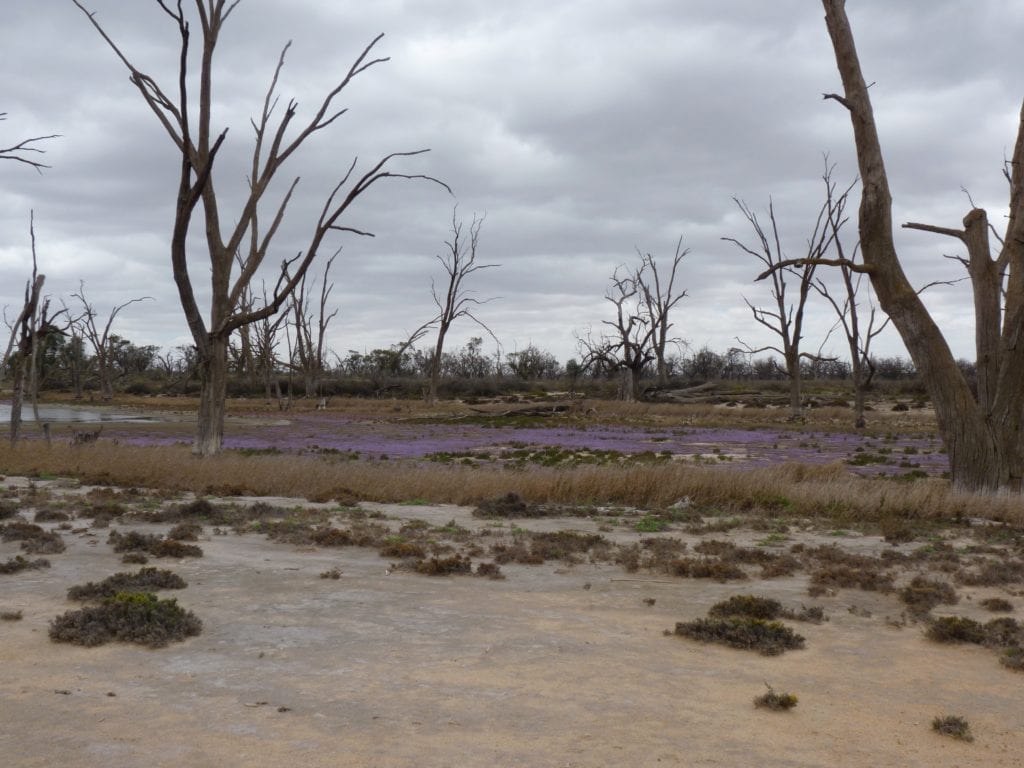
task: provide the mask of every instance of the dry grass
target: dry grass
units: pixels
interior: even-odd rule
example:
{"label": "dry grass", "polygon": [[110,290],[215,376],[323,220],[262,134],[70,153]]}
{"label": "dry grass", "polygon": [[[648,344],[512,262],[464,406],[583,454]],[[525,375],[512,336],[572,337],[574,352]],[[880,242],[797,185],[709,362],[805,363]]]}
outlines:
{"label": "dry grass", "polygon": [[276,455],[260,456],[223,455],[203,460],[192,457],[187,447],[131,447],[100,443],[86,450],[28,442],[16,449],[0,445],[0,463],[9,474],[74,476],[86,483],[144,487],[218,495],[289,496],[321,501],[358,499],[386,502],[420,499],[431,502],[472,505],[513,492],[527,502],[577,504],[598,503],[660,509],[686,498],[710,511],[779,512],[781,507],[791,514],[842,520],[882,520],[894,517],[947,518],[978,517],[1024,523],[1024,502],[1016,496],[977,496],[953,492],[946,481],[928,480],[908,483],[853,477],[841,465],[817,466],[785,464],[766,469],[739,470],[719,467],[663,465],[621,467],[531,468],[528,473],[495,468],[389,462],[385,463],[337,462],[321,457]]}

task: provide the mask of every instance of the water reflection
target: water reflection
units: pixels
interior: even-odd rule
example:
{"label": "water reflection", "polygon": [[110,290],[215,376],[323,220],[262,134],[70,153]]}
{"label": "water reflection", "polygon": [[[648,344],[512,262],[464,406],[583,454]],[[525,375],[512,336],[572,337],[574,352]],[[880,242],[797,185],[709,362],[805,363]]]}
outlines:
{"label": "water reflection", "polygon": [[[40,406],[39,411],[40,420],[44,422],[57,423],[101,423],[108,422],[133,423],[150,422],[151,418],[132,414],[120,413],[112,411],[99,411],[82,408],[63,406]],[[0,404],[0,423],[10,423],[11,408],[9,404]],[[26,404],[22,410],[22,422],[35,422],[32,406]]]}

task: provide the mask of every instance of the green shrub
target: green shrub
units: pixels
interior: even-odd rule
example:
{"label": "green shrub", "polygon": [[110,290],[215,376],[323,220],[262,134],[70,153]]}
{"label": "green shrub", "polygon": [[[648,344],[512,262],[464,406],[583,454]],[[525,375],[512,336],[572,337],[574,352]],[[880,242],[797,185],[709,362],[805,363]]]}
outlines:
{"label": "green shrub", "polygon": [[935,717],[932,722],[932,729],[940,734],[949,736],[953,738],[969,742],[973,741],[973,736],[970,731],[970,727],[968,721],[964,718],[960,716],[950,715]]}
{"label": "green shrub", "polygon": [[798,702],[798,696],[787,692],[777,693],[771,686],[766,684],[768,689],[766,693],[754,698],[754,706],[760,708],[765,708],[775,711],[786,711],[795,707]]}
{"label": "green shrub", "polygon": [[92,582],[72,587],[68,591],[67,596],[69,600],[85,601],[98,600],[115,596],[119,593],[132,592],[146,592],[164,589],[183,589],[188,585],[180,576],[166,569],[162,570],[150,567],[141,569],[135,573],[119,572],[97,583]]}
{"label": "green shrub", "polygon": [[174,599],[158,599],[155,594],[144,592],[123,592],[107,599],[101,604],[67,612],[51,621],[48,635],[54,642],[66,642],[91,647],[112,641],[131,642],[157,648],[200,634],[203,624],[192,612],[182,609]]}
{"label": "green shrub", "polygon": [[965,643],[982,644],[986,642],[987,634],[983,625],[974,620],[958,616],[948,616],[935,619],[928,627],[925,634],[930,639],[938,642],[953,643]]}
{"label": "green shrub", "polygon": [[788,650],[804,648],[805,639],[790,628],[778,621],[767,621],[745,617],[699,619],[689,622],[678,622],[674,634],[707,643],[717,643],[740,649],[756,650],[765,655],[778,655]]}

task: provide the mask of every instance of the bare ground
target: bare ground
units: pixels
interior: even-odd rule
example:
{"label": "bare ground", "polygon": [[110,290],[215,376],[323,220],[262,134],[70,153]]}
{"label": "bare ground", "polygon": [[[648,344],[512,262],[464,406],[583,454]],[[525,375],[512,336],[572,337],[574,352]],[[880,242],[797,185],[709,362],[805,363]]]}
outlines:
{"label": "bare ground", "polygon": [[[190,587],[172,595],[205,622],[201,636],[156,651],[122,644],[83,648],[48,641],[48,620],[74,606],[64,599],[67,587],[127,569],[104,541],[105,533],[65,535],[69,551],[50,557],[52,568],[0,577],[0,610],[22,610],[23,620],[0,622],[0,764],[14,768],[168,766],[541,766],[1019,766],[1024,749],[1023,676],[1001,668],[991,650],[937,645],[924,639],[920,625],[892,626],[901,609],[895,597],[850,590],[813,602],[806,597],[807,576],[728,584],[627,573],[613,565],[502,566],[507,579],[433,578],[394,569],[372,549],[300,549],[253,535],[211,535],[207,528],[201,559],[153,562],[183,575]],[[829,622],[794,625],[807,639],[807,649],[767,657],[664,635],[677,621],[701,617],[712,604],[733,594],[774,596],[791,606],[814,602],[825,606]],[[481,527],[465,507],[378,506],[395,522],[406,517]],[[767,683],[800,696],[798,708],[784,714],[755,709],[751,701]],[[944,713],[969,719],[976,741],[966,744],[932,733],[931,719]],[[516,522],[525,527],[595,530],[591,521],[573,519]],[[974,604],[995,591],[978,588],[954,612],[984,618]],[[857,537],[850,547],[881,547],[877,538]],[[18,553],[16,544],[0,544],[0,560]],[[319,573],[337,567],[341,579],[322,579]]]}

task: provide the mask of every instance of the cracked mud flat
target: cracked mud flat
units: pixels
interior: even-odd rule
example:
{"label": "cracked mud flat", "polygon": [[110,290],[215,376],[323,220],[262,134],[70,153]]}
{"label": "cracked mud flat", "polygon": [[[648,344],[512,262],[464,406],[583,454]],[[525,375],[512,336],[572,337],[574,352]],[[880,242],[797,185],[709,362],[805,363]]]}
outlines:
{"label": "cracked mud flat", "polygon": [[[611,564],[503,566],[505,581],[466,577],[432,578],[391,568],[373,549],[300,549],[253,534],[216,536],[208,526],[199,543],[206,556],[179,561],[151,560],[150,565],[173,570],[189,582],[188,589],[164,592],[204,620],[202,635],[157,651],[120,643],[91,648],[52,643],[46,635],[49,619],[75,606],[64,599],[66,588],[128,569],[105,542],[106,532],[64,536],[69,551],[49,557],[52,568],[0,577],[0,609],[23,611],[22,621],[0,623],[0,763],[11,768],[177,766],[755,766],[1019,766],[1024,749],[1024,676],[1003,669],[989,649],[937,645],[924,639],[920,626],[892,627],[884,620],[901,612],[896,597],[850,590],[816,600],[807,598],[807,576],[723,584],[626,572]],[[793,625],[807,640],[807,649],[772,658],[664,635],[676,622],[703,616],[711,605],[736,593],[774,596],[788,606],[823,605],[829,622]],[[467,508],[375,505],[394,527],[404,518],[482,528]],[[929,723],[939,714],[961,714],[969,720],[976,741],[969,745],[933,734]],[[752,707],[766,682],[801,698],[796,710],[777,714]],[[597,530],[589,519],[515,521],[515,525],[538,530]],[[990,619],[975,605],[993,589],[967,587],[954,613]],[[882,546],[877,537],[855,537],[849,545],[863,550]],[[0,560],[17,554],[17,543],[0,543]],[[321,579],[319,573],[337,567],[341,579]],[[615,532],[618,541],[636,540],[639,533]],[[137,525],[137,530],[164,531],[167,526]]]}

